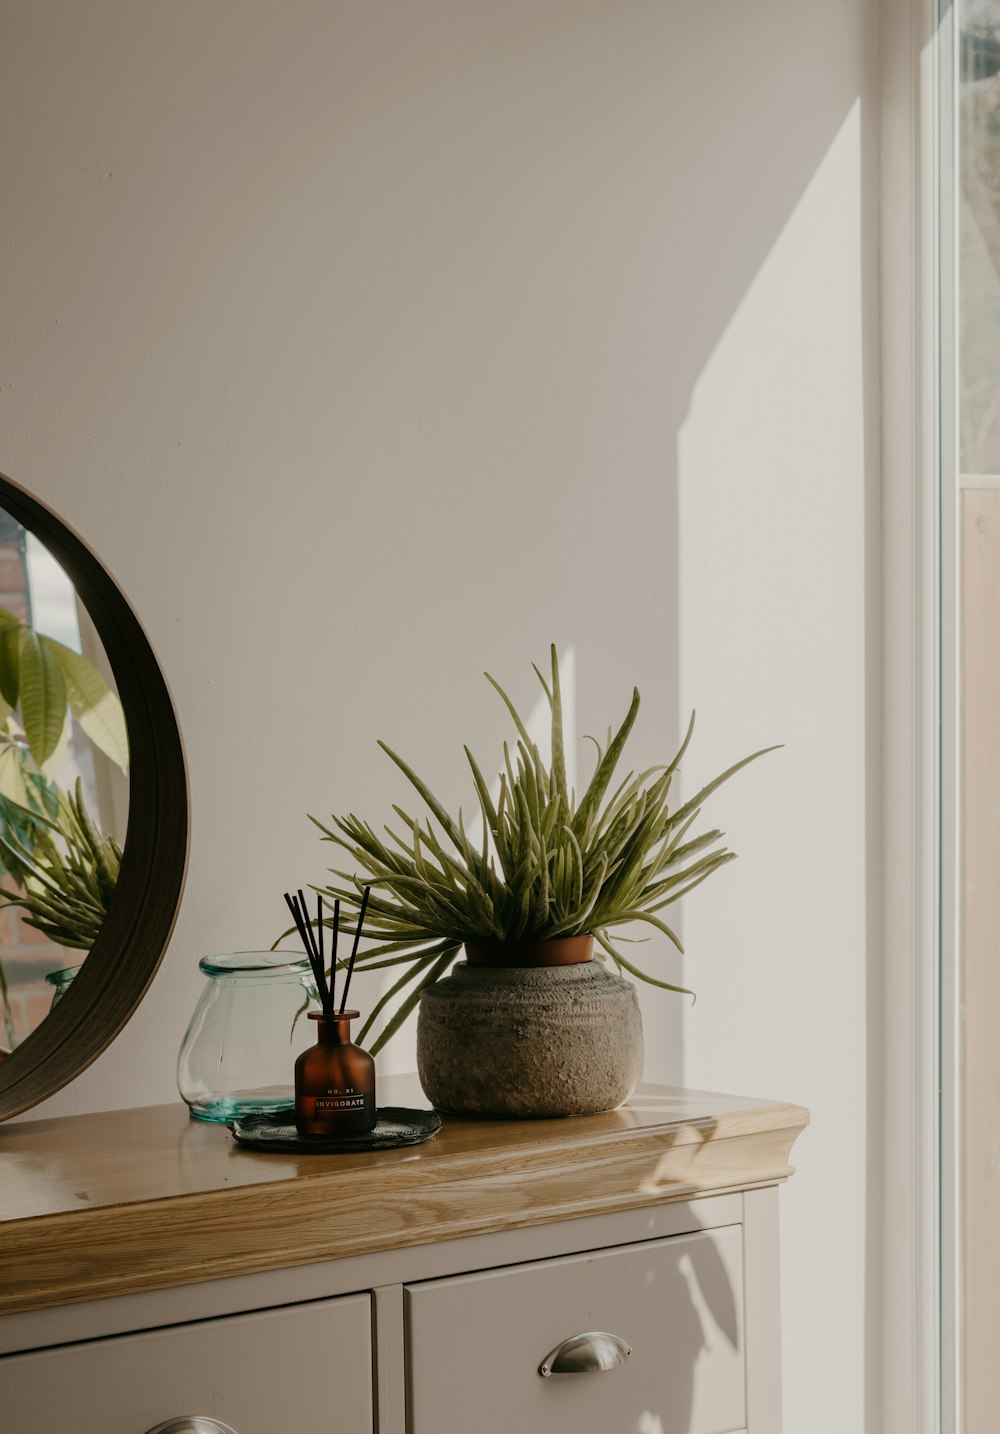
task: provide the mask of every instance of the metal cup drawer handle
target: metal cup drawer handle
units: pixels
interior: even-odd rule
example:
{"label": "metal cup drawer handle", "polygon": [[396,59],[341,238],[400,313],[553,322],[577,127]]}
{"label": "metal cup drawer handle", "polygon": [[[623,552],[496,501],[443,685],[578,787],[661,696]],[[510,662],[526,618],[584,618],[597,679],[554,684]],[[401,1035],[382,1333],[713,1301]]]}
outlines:
{"label": "metal cup drawer handle", "polygon": [[614,1334],[598,1331],[591,1331],[572,1336],[561,1343],[549,1353],[539,1367],[539,1374],[546,1378],[553,1374],[566,1374],[609,1370],[623,1365],[632,1353],[632,1348],[622,1339]]}
{"label": "metal cup drawer handle", "polygon": [[146,1434],[237,1434],[230,1426],[210,1417],[202,1416],[179,1416],[158,1424]]}

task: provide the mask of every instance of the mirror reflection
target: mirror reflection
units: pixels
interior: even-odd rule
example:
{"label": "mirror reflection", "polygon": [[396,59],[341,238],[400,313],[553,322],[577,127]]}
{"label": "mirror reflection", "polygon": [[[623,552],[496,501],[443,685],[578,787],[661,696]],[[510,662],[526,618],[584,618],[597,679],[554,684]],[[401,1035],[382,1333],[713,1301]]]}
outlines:
{"label": "mirror reflection", "polygon": [[72,582],[42,543],[0,508],[0,1054],[8,1054],[36,1028],[67,989],[98,934],[114,894],[125,835],[128,806],[128,742],[122,708],[103,646]]}

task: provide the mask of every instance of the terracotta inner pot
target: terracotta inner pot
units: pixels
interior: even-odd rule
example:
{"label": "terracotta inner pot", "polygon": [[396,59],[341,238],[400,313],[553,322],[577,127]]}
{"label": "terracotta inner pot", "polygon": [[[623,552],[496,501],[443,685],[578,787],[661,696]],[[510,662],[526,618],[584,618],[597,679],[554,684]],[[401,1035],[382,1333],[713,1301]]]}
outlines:
{"label": "terracotta inner pot", "polygon": [[593,935],[586,934],[577,936],[515,941],[487,940],[465,941],[466,956],[470,966],[500,968],[530,968],[582,964],[593,959]]}

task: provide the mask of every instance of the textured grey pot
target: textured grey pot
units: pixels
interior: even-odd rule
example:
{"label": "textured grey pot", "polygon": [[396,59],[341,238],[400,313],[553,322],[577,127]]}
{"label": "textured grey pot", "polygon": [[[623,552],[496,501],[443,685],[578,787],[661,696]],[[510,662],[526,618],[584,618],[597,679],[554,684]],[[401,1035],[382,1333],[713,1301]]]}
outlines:
{"label": "textured grey pot", "polygon": [[418,1071],[424,1092],[435,1108],[456,1113],[511,1118],[562,1116],[595,1113],[615,1109],[631,1095],[641,1080],[643,1064],[642,1022],[633,986],[595,960],[580,964],[537,968],[485,968],[458,962],[450,975],[425,990],[421,997],[417,1036]]}

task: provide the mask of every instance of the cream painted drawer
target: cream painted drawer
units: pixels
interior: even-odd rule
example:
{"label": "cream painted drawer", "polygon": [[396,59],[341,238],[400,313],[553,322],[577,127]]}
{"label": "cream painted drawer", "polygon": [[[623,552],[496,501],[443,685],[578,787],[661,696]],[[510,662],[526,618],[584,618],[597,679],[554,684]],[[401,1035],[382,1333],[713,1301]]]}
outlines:
{"label": "cream painted drawer", "polygon": [[212,1416],[240,1434],[373,1434],[371,1296],[364,1294],[49,1349],[0,1359],[0,1429],[10,1434],[143,1434],[177,1415]]}
{"label": "cream painted drawer", "polygon": [[[409,1286],[406,1291],[410,1434],[446,1434],[452,1430],[475,1430],[477,1434],[510,1434],[511,1427],[527,1434],[738,1434],[746,1425],[743,1326],[742,1231],[738,1225],[679,1237]],[[618,1335],[634,1352],[620,1367],[598,1372],[539,1375],[539,1366],[552,1349],[571,1336],[594,1330]]]}

